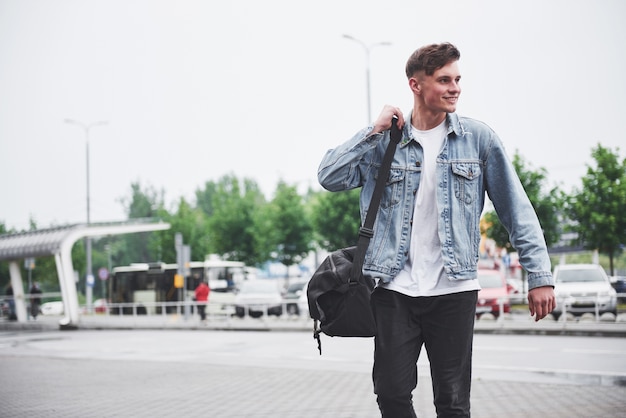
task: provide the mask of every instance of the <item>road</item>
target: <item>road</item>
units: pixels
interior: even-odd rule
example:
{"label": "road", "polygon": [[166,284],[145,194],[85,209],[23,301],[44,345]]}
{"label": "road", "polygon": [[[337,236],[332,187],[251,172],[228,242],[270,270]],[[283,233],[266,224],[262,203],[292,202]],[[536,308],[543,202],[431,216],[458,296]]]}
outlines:
{"label": "road", "polygon": [[[103,360],[168,361],[204,364],[269,367],[273,368],[343,370],[369,374],[371,370],[373,339],[330,338],[322,335],[322,356],[318,353],[316,343],[309,332],[283,332],[152,330],[117,330],[95,331],[89,330],[78,332],[0,333],[0,355],[49,357],[54,358],[87,358]],[[498,335],[476,334],[474,342],[474,378],[479,379],[579,384],[626,385],[626,339],[566,336]],[[418,363],[421,375],[429,375],[427,355],[423,352]]]}

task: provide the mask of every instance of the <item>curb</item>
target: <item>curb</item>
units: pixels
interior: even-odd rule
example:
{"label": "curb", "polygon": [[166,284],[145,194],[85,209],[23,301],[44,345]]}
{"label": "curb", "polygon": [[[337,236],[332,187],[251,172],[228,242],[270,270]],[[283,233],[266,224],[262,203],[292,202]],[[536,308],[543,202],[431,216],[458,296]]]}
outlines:
{"label": "curb", "polygon": [[[63,327],[60,323],[61,317],[44,317],[37,320],[20,323],[12,321],[0,321],[0,331],[9,331],[16,332],[20,331],[91,330],[133,330],[150,329],[173,330],[177,329],[205,331],[253,331],[312,332],[313,326],[311,321],[280,319],[228,319],[213,321],[203,324],[198,321],[196,317],[186,320],[182,317],[168,318],[138,316],[134,317],[100,316],[82,316],[79,325],[71,328]],[[544,320],[536,323],[532,321],[490,320],[478,320],[475,324],[475,333],[479,334],[526,335],[540,335],[604,337],[626,338],[626,322],[597,322],[585,321],[581,322],[549,321]]]}

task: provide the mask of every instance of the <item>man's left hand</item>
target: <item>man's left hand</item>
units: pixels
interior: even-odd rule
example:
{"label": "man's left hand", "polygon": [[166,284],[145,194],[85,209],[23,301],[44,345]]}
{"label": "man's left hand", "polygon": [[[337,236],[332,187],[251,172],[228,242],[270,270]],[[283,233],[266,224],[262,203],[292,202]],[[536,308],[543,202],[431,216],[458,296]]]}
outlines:
{"label": "man's left hand", "polygon": [[544,286],[529,290],[528,296],[529,308],[531,316],[535,316],[535,321],[538,321],[542,319],[556,308],[556,300],[553,287],[551,286]]}

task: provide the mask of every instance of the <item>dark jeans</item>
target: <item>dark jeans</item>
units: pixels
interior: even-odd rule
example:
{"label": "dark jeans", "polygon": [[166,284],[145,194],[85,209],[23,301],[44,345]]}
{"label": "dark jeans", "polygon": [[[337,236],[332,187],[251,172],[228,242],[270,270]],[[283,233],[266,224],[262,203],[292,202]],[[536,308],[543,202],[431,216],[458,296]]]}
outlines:
{"label": "dark jeans", "polygon": [[37,302],[31,302],[31,307],[30,305],[31,311],[31,315],[35,320],[37,316],[38,316],[40,308],[40,304]]}
{"label": "dark jeans", "polygon": [[206,305],[202,303],[201,303],[197,305],[198,312],[202,321],[204,321],[206,318]]}
{"label": "dark jeans", "polygon": [[472,348],[477,291],[466,292],[432,297],[410,297],[391,290],[376,288],[372,296],[372,305],[377,323],[373,375],[374,389],[383,418],[416,418],[412,402],[412,392],[417,384],[417,361],[423,344],[430,362],[434,401],[438,417],[470,417],[470,397]]}

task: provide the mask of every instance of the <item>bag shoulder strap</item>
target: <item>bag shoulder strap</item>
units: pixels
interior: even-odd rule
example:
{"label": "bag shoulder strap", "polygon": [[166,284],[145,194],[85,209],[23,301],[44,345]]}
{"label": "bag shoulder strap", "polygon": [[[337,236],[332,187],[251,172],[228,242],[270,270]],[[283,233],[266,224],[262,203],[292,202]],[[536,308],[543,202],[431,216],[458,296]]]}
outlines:
{"label": "bag shoulder strap", "polygon": [[357,281],[361,274],[366,252],[373,234],[373,229],[378,210],[391,166],[397,145],[400,141],[403,133],[397,125],[398,119],[394,114],[392,121],[389,144],[386,149],[380,169],[379,169],[375,187],[363,226],[359,230],[359,235],[357,243],[357,249],[355,253],[350,278],[351,283]]}

